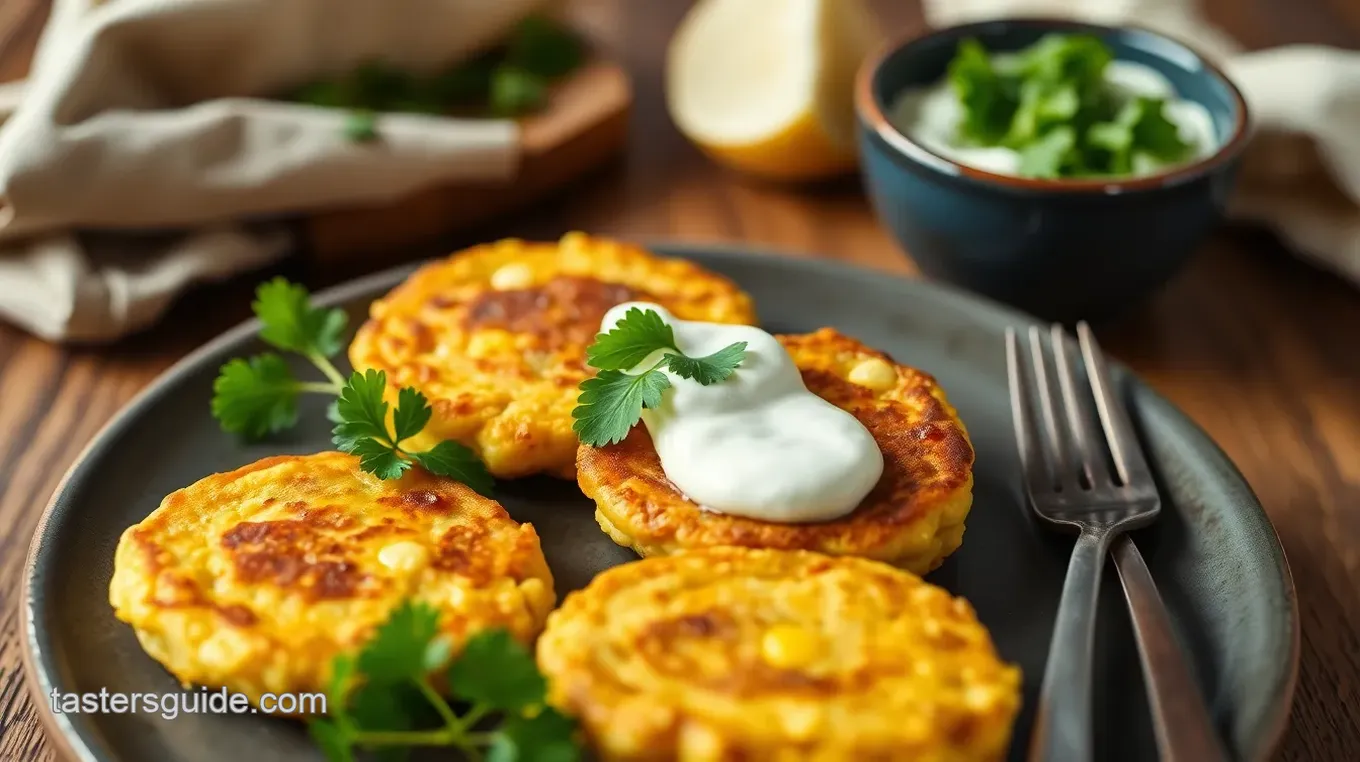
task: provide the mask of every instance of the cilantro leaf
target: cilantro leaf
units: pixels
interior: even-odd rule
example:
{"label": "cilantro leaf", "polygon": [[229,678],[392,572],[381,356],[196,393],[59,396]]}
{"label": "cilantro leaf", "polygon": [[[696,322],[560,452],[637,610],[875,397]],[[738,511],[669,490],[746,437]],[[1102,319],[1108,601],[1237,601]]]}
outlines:
{"label": "cilantro leaf", "polygon": [[1075,134],[1072,128],[1064,126],[1053,129],[1041,138],[1020,150],[1020,170],[1025,176],[1053,178],[1060,176],[1063,169],[1071,161],[1075,142]]}
{"label": "cilantro leaf", "polygon": [[1137,149],[1151,154],[1164,161],[1177,161],[1184,158],[1190,146],[1181,139],[1178,127],[1165,116],[1165,99],[1140,97],[1135,101],[1139,106],[1139,118],[1132,124],[1133,142]]}
{"label": "cilantro leaf", "polygon": [[424,667],[429,672],[446,666],[452,651],[452,643],[448,637],[440,635],[431,640],[424,653],[423,658]]}
{"label": "cilantro leaf", "polygon": [[[641,417],[642,409],[659,406],[664,391],[671,386],[670,380],[660,369],[663,365],[681,378],[693,380],[705,386],[728,379],[744,358],[746,342],[737,342],[707,356],[695,358],[685,355],[676,344],[673,328],[655,310],[633,307],[628,310],[609,332],[597,335],[595,342],[587,348],[587,363],[598,370],[597,376],[581,382],[577,405],[573,410],[573,428],[581,442],[595,447],[620,442]],[[637,366],[656,352],[668,349],[674,351],[664,353],[660,361],[646,371],[635,374],[623,372]]]}
{"label": "cilantro leaf", "polygon": [[309,295],[306,289],[281,277],[277,277],[258,286],[252,309],[263,325],[259,336],[266,342],[282,350],[323,357],[331,357],[340,351],[347,322],[347,315],[340,309],[315,308],[309,305]]}
{"label": "cilantro leaf", "polygon": [[[412,710],[418,710],[423,700],[415,688],[405,684],[391,685],[369,682],[359,688],[352,694],[350,712],[359,734],[366,732],[378,732],[387,733],[413,730],[417,728],[417,722]],[[398,762],[409,756],[409,749],[398,746],[381,746],[369,751],[369,755],[377,762]]]}
{"label": "cilantro leaf", "polygon": [[347,653],[342,653],[333,658],[331,665],[331,673],[328,680],[326,690],[327,706],[331,714],[335,715],[342,714],[347,704],[347,700],[355,679],[356,665],[355,657]]}
{"label": "cilantro leaf", "polygon": [[1020,104],[1014,113],[1010,127],[1001,142],[1008,146],[1023,147],[1036,140],[1050,128],[1070,121],[1076,115],[1080,105],[1076,87],[1069,83],[1052,85],[1037,81],[1027,81],[1021,85]]}
{"label": "cilantro leaf", "polygon": [[342,389],[336,404],[336,411],[342,421],[333,428],[333,442],[340,450],[353,454],[361,441],[371,439],[388,442],[387,418],[388,404],[384,399],[386,384],[386,372],[370,369],[362,373],[354,371]]}
{"label": "cilantro leaf", "polygon": [[1132,170],[1133,132],[1130,126],[1117,121],[1095,123],[1087,131],[1087,141],[1095,156],[1092,167],[1104,173],[1113,175],[1127,173]]}
{"label": "cilantro leaf", "polygon": [[379,626],[357,657],[357,665],[371,684],[391,684],[413,679],[423,679],[426,673],[425,652],[438,633],[439,611],[426,603],[407,601],[393,609],[386,622]]}
{"label": "cilantro leaf", "polygon": [[505,630],[493,630],[477,634],[468,640],[463,651],[450,667],[448,677],[452,692],[458,697],[498,711],[517,712],[545,702],[546,683],[529,651]]}
{"label": "cilantro leaf", "polygon": [[986,145],[993,144],[1006,134],[1017,105],[1008,83],[995,69],[984,47],[977,40],[969,38],[960,42],[956,55],[948,66],[948,80],[957,98],[963,106],[964,114],[959,129],[964,136]]}
{"label": "cilantro leaf", "polygon": [[582,754],[574,739],[575,729],[573,721],[551,708],[546,708],[532,717],[511,717],[505,721],[496,735],[487,758],[487,762],[577,762],[582,759]]}
{"label": "cilantro leaf", "polygon": [[354,762],[354,756],[346,732],[334,721],[323,719],[308,722],[308,731],[313,740],[321,749],[328,762]]}
{"label": "cilantro leaf", "polygon": [[346,452],[360,457],[360,469],[373,474],[382,480],[397,479],[412,466],[412,461],[402,458],[399,452],[389,444],[372,438],[356,439]]}
{"label": "cilantro leaf", "polygon": [[520,22],[510,39],[507,49],[507,60],[529,72],[545,78],[555,78],[565,75],[581,64],[584,58],[584,47],[580,38],[568,29],[545,17],[531,16]]}
{"label": "cilantro leaf", "polygon": [[670,370],[682,378],[691,379],[705,386],[726,380],[740,365],[743,360],[747,342],[735,342],[707,356],[696,358],[670,353],[663,356]]}
{"label": "cilantro leaf", "polygon": [[366,143],[376,141],[379,136],[376,127],[376,116],[373,111],[365,109],[357,109],[349,112],[345,118],[343,130],[345,137],[354,143]]}
{"label": "cilantro leaf", "polygon": [[435,76],[428,85],[432,97],[441,103],[450,106],[477,101],[485,101],[490,95],[492,76],[498,62],[491,56],[483,55],[458,65]]}
{"label": "cilantro leaf", "polygon": [[268,353],[246,359],[234,358],[223,365],[213,385],[214,394],[211,401],[211,412],[225,430],[254,440],[288,428],[296,423],[299,386],[287,364],[279,355]]}
{"label": "cilantro leaf", "polygon": [[424,725],[428,727],[432,718],[431,708],[414,682],[402,683],[388,683],[369,681],[360,685],[349,694],[346,715],[342,728],[346,730],[351,746],[366,747],[367,758],[379,762],[401,762],[409,756],[409,747],[393,745],[369,746],[365,741],[366,734],[377,733],[386,735],[416,730]]}
{"label": "cilantro leaf", "polygon": [[1165,103],[1161,98],[1137,97],[1125,103],[1113,120],[1092,124],[1086,137],[1092,147],[1101,151],[1100,157],[1104,159],[1102,169],[1109,174],[1126,173],[1137,170],[1135,156],[1144,153],[1154,162],[1173,162],[1183,159],[1191,147],[1181,139],[1178,128],[1166,118],[1163,111]]}
{"label": "cilantro leaf", "polygon": [[601,370],[628,370],[639,364],[654,352],[661,349],[679,350],[675,341],[672,327],[664,322],[657,311],[631,307],[609,332],[597,335],[595,341],[587,349],[587,364]]}
{"label": "cilantro leaf", "polygon": [[394,443],[399,444],[402,440],[412,437],[421,431],[431,418],[433,412],[424,395],[413,387],[404,387],[399,392],[397,406],[393,416],[393,426],[395,430]]}
{"label": "cilantro leaf", "polygon": [[455,441],[445,440],[429,450],[422,452],[407,452],[409,456],[427,470],[437,475],[450,477],[466,485],[483,496],[490,496],[494,488],[494,480],[484,464],[471,449]]}
{"label": "cilantro leaf", "polygon": [[616,370],[601,370],[597,376],[581,382],[577,408],[573,409],[573,429],[582,443],[598,447],[619,442],[624,438],[640,418],[643,407],[653,408],[660,404],[662,394],[671,384],[663,372],[653,369],[635,376]]}
{"label": "cilantro leaf", "polygon": [[1053,33],[1045,36],[1019,54],[1019,73],[1023,78],[1053,84],[1063,82],[1072,83],[1079,91],[1079,95],[1087,95],[1101,86],[1105,69],[1113,58],[1113,53],[1107,45],[1097,37],[1087,34],[1065,34]]}
{"label": "cilantro leaf", "polygon": [[502,64],[493,71],[489,97],[491,110],[496,114],[504,116],[512,116],[540,108],[547,100],[547,83],[544,78],[532,72],[512,65]]}
{"label": "cilantro leaf", "polygon": [[345,90],[340,83],[332,81],[324,81],[307,84],[299,88],[291,94],[290,99],[300,103],[322,107],[341,108],[349,105]]}
{"label": "cilantro leaf", "polygon": [[363,373],[353,372],[345,384],[335,405],[333,420],[338,420],[332,431],[332,440],[339,450],[360,457],[360,468],[385,480],[400,477],[415,462],[434,474],[456,479],[484,496],[489,496],[494,486],[494,481],[482,461],[468,448],[457,442],[445,441],[424,452],[409,452],[398,447],[402,441],[418,434],[432,417],[432,409],[423,394],[411,387],[403,387],[398,393],[398,402],[392,416],[395,436],[388,430],[388,405],[385,398],[386,372],[370,369]]}

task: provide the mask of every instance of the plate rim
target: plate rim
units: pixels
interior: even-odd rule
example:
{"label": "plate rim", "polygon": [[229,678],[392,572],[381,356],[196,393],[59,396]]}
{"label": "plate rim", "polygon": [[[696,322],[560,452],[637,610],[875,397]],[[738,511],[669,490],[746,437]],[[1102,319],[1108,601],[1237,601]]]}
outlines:
{"label": "plate rim", "polygon": [[[53,688],[49,673],[39,666],[44,654],[37,637],[33,593],[44,539],[57,511],[57,504],[72,478],[95,454],[111,444],[113,435],[136,419],[138,412],[205,357],[259,331],[260,321],[253,316],[215,336],[170,365],[133,396],[88,441],[64,473],[46,503],[31,536],[23,565],[20,596],[21,658],[24,680],[50,747],[59,757],[86,762],[101,762],[84,738],[65,717],[53,713],[46,697]],[[1010,322],[1023,325],[1043,325],[1040,319],[1011,307],[945,283],[916,278],[817,255],[809,250],[758,246],[736,242],[702,242],[662,238],[643,241],[643,247],[663,257],[690,259],[696,254],[718,260],[762,259],[780,266],[801,268],[839,277],[894,279],[902,287],[938,292],[946,299],[957,300]],[[1252,762],[1265,762],[1275,757],[1284,741],[1297,692],[1301,646],[1299,607],[1292,569],[1276,527],[1245,476],[1211,436],[1176,405],[1117,360],[1110,363],[1135,379],[1189,426],[1226,467],[1229,475],[1241,480],[1264,519],[1279,558],[1290,625],[1288,667],[1282,701],[1276,703],[1267,740]],[[313,305],[335,306],[380,289],[390,289],[424,265],[441,260],[447,255],[399,264],[322,289],[311,296]]]}

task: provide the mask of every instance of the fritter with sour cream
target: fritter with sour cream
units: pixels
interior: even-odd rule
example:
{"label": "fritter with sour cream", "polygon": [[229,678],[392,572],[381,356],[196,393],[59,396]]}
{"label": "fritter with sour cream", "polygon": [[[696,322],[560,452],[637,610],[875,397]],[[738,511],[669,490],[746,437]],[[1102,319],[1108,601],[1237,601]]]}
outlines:
{"label": "fritter with sour cream", "polygon": [[840,519],[814,523],[779,523],[718,513],[701,507],[679,491],[666,476],[647,429],[639,423],[620,443],[602,447],[580,446],[577,461],[578,484],[596,503],[597,523],[616,542],[647,556],[715,546],[812,550],[835,555],[857,555],[884,561],[920,574],[936,568],[961,545],[965,519],[971,506],[973,451],[966,430],[938,384],[929,374],[894,362],[889,356],[826,327],[811,334],[778,336],[799,369],[808,390],[854,415],[873,437],[883,454],[883,472],[877,484],[852,512]]}
{"label": "fritter with sour cream", "polygon": [[393,401],[399,388],[411,385],[426,395],[434,410],[432,419],[410,446],[422,450],[444,439],[458,440],[477,451],[495,477],[510,478],[545,472],[566,478],[574,477],[577,443],[571,418],[580,382],[594,373],[585,363],[585,350],[597,334],[602,317],[612,306],[637,299],[661,304],[680,318],[726,323],[754,323],[755,317],[750,298],[730,281],[685,260],[661,258],[628,244],[572,232],[558,242],[536,243],[512,239],[474,247],[423,267],[372,307],[369,320],[360,328],[348,354],[355,368],[385,370]]}
{"label": "fritter with sour cream", "polygon": [[311,455],[270,457],[230,472],[212,475],[170,494],[146,519],[124,531],[116,552],[109,597],[118,618],[132,625],[144,649],[185,684],[230,688],[258,701],[262,693],[325,690],[333,656],[358,650],[397,605],[408,599],[426,603],[441,613],[440,626],[456,646],[483,629],[505,628],[526,645],[533,643],[555,601],[552,579],[533,526],[515,522],[499,504],[458,483],[414,467],[399,479],[384,481],[359,469],[357,458],[334,451]]}
{"label": "fritter with sour cream", "polygon": [[604,571],[551,615],[536,648],[540,668],[549,680],[550,698],[561,710],[579,718],[602,762],[722,762],[728,760],[778,760],[782,762],[996,761],[1004,756],[1020,701],[1020,671],[1000,660],[988,634],[967,602],[908,573],[871,560],[805,552],[717,548],[643,560]]}

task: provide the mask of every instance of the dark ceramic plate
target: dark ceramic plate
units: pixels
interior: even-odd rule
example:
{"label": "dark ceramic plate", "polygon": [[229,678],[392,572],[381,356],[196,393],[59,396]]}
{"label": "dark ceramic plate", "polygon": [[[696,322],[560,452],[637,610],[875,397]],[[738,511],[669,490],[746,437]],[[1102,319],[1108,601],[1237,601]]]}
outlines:
{"label": "dark ceramic plate", "polygon": [[[768,330],[798,332],[829,324],[936,375],[961,413],[977,449],[975,500],[963,548],[929,579],[970,600],[1005,658],[1025,671],[1025,710],[1017,722],[1011,759],[1022,759],[1071,541],[1034,526],[1023,507],[1006,385],[1002,329],[1031,319],[950,290],[829,263],[692,247],[662,246],[665,253],[687,257],[735,279],[753,295]],[[173,367],[127,407],[91,444],[59,487],[34,538],[26,585],[27,642],[31,682],[45,709],[52,691],[172,692],[179,689],[172,677],[142,652],[130,628],[115,620],[106,599],[114,549],[122,531],[151,512],[165,494],[200,478],[280,452],[303,453],[329,448],[328,424],[319,398],[301,411],[304,424],[281,440],[246,447],[221,433],[207,410],[212,380],[225,358],[261,350],[253,322],[230,331]],[[1204,433],[1162,398],[1118,368],[1117,376],[1146,442],[1166,500],[1160,523],[1136,536],[1192,657],[1217,725],[1239,759],[1264,760],[1278,741],[1288,716],[1297,658],[1298,634],[1293,586],[1275,531],[1243,478]],[[253,762],[321,760],[298,723],[259,717],[193,714],[167,720],[156,714],[48,714],[51,738],[78,759],[126,762],[236,762],[246,753]],[[536,478],[501,485],[499,496],[514,517],[536,524],[562,594],[584,585],[600,570],[635,558],[598,531],[589,504],[570,483]],[[1156,759],[1134,645],[1115,573],[1109,571],[1102,599],[1097,668],[1098,760]],[[356,322],[370,303],[410,272],[406,267],[325,292],[319,301],[348,308]]]}

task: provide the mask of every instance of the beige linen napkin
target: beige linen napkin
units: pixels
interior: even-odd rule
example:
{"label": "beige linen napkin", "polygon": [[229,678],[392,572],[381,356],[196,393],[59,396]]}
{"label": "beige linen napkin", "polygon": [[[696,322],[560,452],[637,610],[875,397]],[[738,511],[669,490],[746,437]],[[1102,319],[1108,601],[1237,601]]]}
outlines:
{"label": "beige linen napkin", "polygon": [[1105,24],[1134,23],[1180,39],[1221,64],[1246,97],[1254,120],[1255,136],[1244,158],[1240,184],[1228,211],[1231,216],[1269,226],[1300,255],[1360,284],[1360,53],[1318,46],[1291,46],[1246,53],[1231,38],[1205,21],[1193,0],[923,0],[927,18],[934,27],[1009,16],[1064,16]]}
{"label": "beige linen napkin", "polygon": [[[493,43],[546,0],[56,0],[27,81],[0,87],[0,119],[12,108],[0,131],[0,315],[48,339],[91,341],[115,338],[152,322],[187,285],[262,265],[284,254],[292,244],[287,230],[269,218],[328,205],[383,202],[439,182],[509,180],[517,169],[517,126],[510,120],[456,120],[413,115],[383,115],[377,142],[356,143],[344,138],[341,112],[269,100],[265,97],[318,78],[342,74],[367,61],[380,60],[418,72],[446,65]],[[86,229],[173,232],[87,235]]]}

